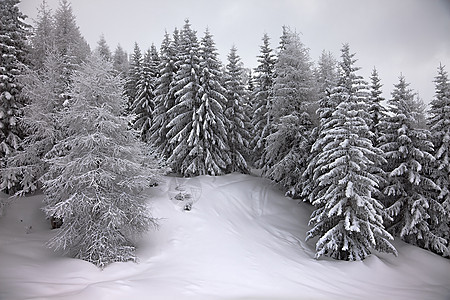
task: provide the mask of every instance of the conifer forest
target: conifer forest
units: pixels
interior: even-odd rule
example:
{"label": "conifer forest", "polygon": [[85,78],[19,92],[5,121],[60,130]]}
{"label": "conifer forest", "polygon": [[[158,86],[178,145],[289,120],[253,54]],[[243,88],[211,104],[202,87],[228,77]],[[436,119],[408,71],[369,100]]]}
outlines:
{"label": "conifer forest", "polygon": [[[259,180],[282,194],[279,203],[294,204],[289,214],[308,228],[299,235],[295,232],[284,232],[297,243],[296,249],[310,248],[312,261],[345,261],[344,268],[353,261],[365,261],[375,255],[394,261],[402,259],[398,244],[421,249],[449,268],[450,244],[450,84],[447,65],[436,65],[435,78],[422,78],[435,84],[434,98],[424,100],[411,88],[407,77],[400,73],[394,87],[385,86],[376,66],[365,79],[351,44],[343,42],[338,57],[325,49],[316,61],[296,29],[283,25],[280,37],[270,37],[261,30],[260,44],[254,46],[258,64],[250,69],[243,64],[238,47],[231,45],[225,61],[220,60],[213,30],[197,32],[189,19],[178,19],[178,27],[161,33],[162,43],[145,50],[137,40],[130,54],[120,44],[111,49],[104,34],[100,36],[96,45],[89,45],[80,30],[70,1],[62,0],[54,11],[43,1],[38,8],[38,17],[30,22],[18,7],[20,0],[0,0],[0,190],[0,221],[13,212],[14,203],[38,197],[42,221],[49,226],[44,248],[51,254],[86,261],[105,271],[114,263],[131,261],[141,265],[141,245],[148,236],[165,230],[166,218],[154,198],[164,190],[187,218],[201,210],[200,201],[213,201],[234,193],[241,195],[248,189],[244,183]],[[255,210],[264,215],[263,200],[270,202],[273,196],[252,196]],[[242,185],[227,190],[227,184],[215,186],[206,196],[205,185],[216,180]],[[232,204],[214,205],[217,216],[231,214]],[[272,214],[261,226],[283,222],[283,215]],[[202,195],[193,188],[185,194],[180,181],[203,187]],[[228,196],[246,203],[245,196]],[[390,91],[387,98],[382,90]]]}

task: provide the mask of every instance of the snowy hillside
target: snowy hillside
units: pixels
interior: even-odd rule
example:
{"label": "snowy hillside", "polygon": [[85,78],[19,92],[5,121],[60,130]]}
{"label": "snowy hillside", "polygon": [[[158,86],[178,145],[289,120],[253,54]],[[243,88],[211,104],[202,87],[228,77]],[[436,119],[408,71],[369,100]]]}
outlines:
{"label": "snowy hillside", "polygon": [[[375,253],[364,261],[354,262],[337,261],[330,259],[314,260],[314,241],[304,242],[312,207],[284,197],[282,192],[267,180],[255,176],[233,174],[219,177],[204,176],[190,179],[167,177],[165,184],[149,191],[154,217],[159,218],[160,228],[145,235],[138,243],[139,263],[113,263],[102,271],[90,263],[65,257],[46,248],[45,244],[54,233],[40,210],[42,194],[15,200],[0,220],[0,299],[96,299],[339,299],[450,299],[450,261],[420,248],[395,241],[399,256]],[[192,211],[183,210],[185,204],[193,201]]]}

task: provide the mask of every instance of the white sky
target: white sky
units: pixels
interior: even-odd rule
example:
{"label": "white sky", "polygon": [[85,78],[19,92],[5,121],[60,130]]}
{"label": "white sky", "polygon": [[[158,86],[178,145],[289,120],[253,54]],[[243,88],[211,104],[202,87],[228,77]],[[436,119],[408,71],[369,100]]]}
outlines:
{"label": "white sky", "polygon": [[[213,35],[223,63],[230,49],[234,43],[246,67],[255,67],[263,33],[267,33],[271,37],[272,49],[278,46],[282,25],[286,25],[300,33],[304,44],[310,48],[311,58],[316,62],[323,49],[333,52],[340,61],[340,50],[343,43],[348,42],[352,52],[356,52],[357,66],[363,67],[360,72],[368,81],[373,66],[377,68],[383,84],[384,97],[389,97],[394,84],[398,82],[398,76],[402,73],[425,102],[429,102],[434,94],[434,81],[440,61],[446,66],[446,70],[450,73],[450,0],[279,0],[94,0],[72,0],[72,7],[82,34],[94,50],[101,34],[104,34],[112,52],[119,43],[130,53],[136,40],[143,51],[153,43],[159,48],[165,31],[172,33],[175,27],[182,28],[185,19],[189,18],[200,39],[207,26]],[[36,16],[41,0],[21,0],[20,9],[33,20]],[[46,0],[53,11],[57,8],[59,0]]]}

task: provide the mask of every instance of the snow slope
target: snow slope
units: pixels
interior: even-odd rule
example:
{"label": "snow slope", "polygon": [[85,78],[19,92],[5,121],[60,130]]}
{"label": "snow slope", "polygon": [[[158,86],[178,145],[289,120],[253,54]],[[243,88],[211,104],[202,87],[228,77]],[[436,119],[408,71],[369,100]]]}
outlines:
{"label": "snow slope", "polygon": [[[102,271],[87,262],[66,258],[46,248],[45,243],[54,233],[40,210],[42,194],[15,200],[0,221],[0,300],[27,299],[106,299],[110,300],[119,299],[450,299],[450,260],[399,241],[395,242],[400,257],[376,253],[362,262],[345,262],[326,259],[314,260],[314,242],[304,242],[308,222],[312,207],[284,197],[282,192],[267,180],[249,175],[232,174],[219,177],[204,176],[191,179],[168,177],[166,183],[149,191],[154,216],[160,218],[160,230],[150,232],[139,240],[140,263],[114,263]],[[186,201],[193,202],[192,211],[182,209]],[[180,193],[187,195],[184,202],[173,198]]]}

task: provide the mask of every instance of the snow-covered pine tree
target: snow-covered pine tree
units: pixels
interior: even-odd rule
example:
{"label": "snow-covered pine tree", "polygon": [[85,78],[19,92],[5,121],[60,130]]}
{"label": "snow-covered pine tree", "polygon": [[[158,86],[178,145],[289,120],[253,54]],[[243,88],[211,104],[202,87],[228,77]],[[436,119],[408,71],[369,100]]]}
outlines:
{"label": "snow-covered pine tree", "polygon": [[76,19],[73,13],[71,5],[67,0],[61,0],[54,16],[55,21],[54,26],[54,33],[56,50],[64,59],[65,64],[64,67],[66,75],[66,82],[69,82],[69,78],[73,70],[75,70],[80,63],[86,60],[86,59],[90,54],[90,46],[82,36],[76,23]]}
{"label": "snow-covered pine tree", "polygon": [[200,61],[199,66],[200,68],[198,97],[200,100],[200,104],[194,114],[192,127],[188,135],[188,144],[191,149],[187,159],[191,161],[186,169],[186,174],[191,175],[201,175],[205,174],[214,175],[220,175],[226,173],[227,168],[231,162],[228,151],[227,126],[224,111],[227,104],[226,91],[222,85],[223,74],[221,70],[222,66],[219,60],[213,37],[207,29],[200,43],[200,48],[199,55]]}
{"label": "snow-covered pine tree", "polygon": [[446,213],[436,226],[436,229],[450,244],[450,181],[449,177],[450,171],[450,85],[447,72],[441,63],[438,69],[438,74],[435,79],[435,97],[431,103],[429,123],[435,149],[434,155],[436,160],[433,177],[437,185],[440,187],[441,191],[438,198]]}
{"label": "snow-covered pine tree", "polygon": [[[180,32],[177,60],[175,64],[177,71],[174,78],[174,83],[170,91],[175,97],[175,104],[167,113],[171,117],[167,125],[168,131],[166,136],[173,151],[168,158],[168,163],[174,172],[187,176],[199,174],[197,170],[191,173],[187,172],[188,167],[190,166],[194,157],[190,153],[194,146],[192,140],[189,140],[190,134],[194,128],[192,124],[201,122],[198,118],[201,117],[197,112],[201,105],[201,100],[199,92],[200,88],[200,68],[199,45],[196,33],[191,27],[189,20],[186,20],[182,30]],[[198,132],[196,127],[195,132]]]}
{"label": "snow-covered pine tree", "polygon": [[[7,160],[19,147],[21,141],[24,136],[19,120],[22,108],[25,104],[25,99],[21,93],[22,88],[22,84],[19,80],[19,76],[24,72],[27,61],[27,55],[28,51],[27,46],[28,26],[24,23],[25,17],[20,11],[17,5],[19,0],[5,0],[0,2],[0,90],[0,168],[7,168]],[[20,178],[15,177],[12,172],[7,175],[3,173],[0,179],[0,189],[6,192],[13,192],[18,186]]]}
{"label": "snow-covered pine tree", "polygon": [[52,248],[62,250],[72,257],[88,261],[102,268],[111,262],[136,260],[135,247],[132,237],[149,229],[149,225],[155,225],[155,220],[150,216],[144,201],[145,197],[141,192],[149,186],[149,180],[157,176],[156,172],[150,170],[144,165],[143,146],[137,139],[137,133],[128,128],[129,118],[124,116],[126,100],[122,92],[122,82],[118,76],[114,74],[111,63],[103,60],[97,55],[93,55],[72,77],[71,98],[60,121],[61,126],[65,127],[69,134],[55,146],[55,149],[65,149],[60,155],[49,158],[50,169],[44,178],[45,205],[44,210],[49,217],[55,217],[63,220],[62,227],[49,243]]}
{"label": "snow-covered pine tree", "polygon": [[20,143],[20,149],[15,152],[8,160],[7,167],[2,170],[3,176],[13,178],[20,178],[20,183],[19,194],[22,195],[32,192],[39,188],[40,184],[39,179],[47,172],[48,165],[43,158],[64,135],[64,127],[60,126],[58,117],[63,108],[64,96],[67,92],[64,80],[62,57],[57,54],[50,52],[46,54],[44,63],[41,69],[27,72],[23,77],[24,86],[23,93],[28,100],[28,105],[23,108],[23,116],[20,123],[25,132],[26,136]]}
{"label": "snow-covered pine tree", "polygon": [[336,59],[332,53],[327,51],[323,50],[319,58],[317,67],[315,70],[315,76],[318,87],[319,93],[319,99],[324,98],[327,94],[329,95],[332,89],[336,86],[338,73],[337,70],[338,63]]}
{"label": "snow-covered pine tree", "polygon": [[35,23],[34,27],[33,34],[30,40],[31,41],[30,58],[32,64],[35,69],[39,69],[43,67],[47,53],[55,50],[54,23],[54,18],[52,14],[51,10],[48,6],[46,1],[43,0],[38,10],[38,14]]}
{"label": "snow-covered pine tree", "polygon": [[[334,111],[339,103],[335,103],[338,99],[330,97],[332,90],[337,86],[338,74],[337,62],[332,53],[323,51],[318,62],[318,66],[315,70],[315,74],[317,90],[317,96],[318,102],[315,106],[317,107],[315,114],[309,114],[314,115],[313,122],[315,126],[312,131],[311,136],[312,144],[319,139],[323,130],[325,130],[328,125],[328,121]],[[309,147],[311,148],[306,169],[302,175],[303,189],[301,195],[304,201],[313,202],[317,195],[318,187],[318,181],[317,179],[320,173],[316,167],[318,156],[322,151],[320,143],[316,143],[314,147]]]}
{"label": "snow-covered pine tree", "polygon": [[263,43],[260,47],[260,54],[258,57],[258,61],[259,65],[255,68],[254,80],[255,84],[254,90],[251,101],[253,109],[253,114],[251,119],[253,128],[251,146],[253,154],[252,161],[256,167],[262,167],[262,154],[265,147],[266,138],[270,133],[270,121],[268,112],[271,105],[274,70],[276,59],[275,55],[270,47],[270,39],[268,35],[264,33],[262,40]]}
{"label": "snow-covered pine tree", "polygon": [[[147,142],[149,137],[149,131],[152,125],[152,120],[154,115],[155,103],[155,88],[158,71],[156,65],[158,61],[154,61],[154,55],[150,49],[145,52],[142,62],[141,75],[137,84],[136,97],[132,106],[132,112],[135,118],[133,122],[133,126],[140,134],[141,141]],[[152,50],[156,53],[156,48]]]}
{"label": "snow-covered pine tree", "polygon": [[153,43],[150,48],[150,53],[151,69],[154,70],[155,78],[161,77],[160,76],[160,74],[159,67],[161,63],[161,59],[159,55],[158,51],[155,45]]}
{"label": "snow-covered pine tree", "polygon": [[112,54],[110,49],[106,41],[104,34],[102,34],[97,44],[96,50],[100,55],[102,58],[108,61],[110,61],[112,58]]}
{"label": "snow-covered pine tree", "polygon": [[312,65],[307,48],[302,43],[297,33],[285,31],[283,48],[279,53],[274,72],[275,76],[273,87],[273,104],[268,111],[272,121],[272,131],[267,137],[263,154],[264,162],[263,172],[265,176],[279,183],[286,188],[291,196],[298,196],[302,189],[302,181],[301,177],[306,167],[311,141],[312,122],[308,109],[314,102],[315,93],[313,73],[311,67]]}
{"label": "snow-covered pine tree", "polygon": [[387,173],[387,184],[383,191],[385,195],[384,201],[388,214],[394,219],[387,224],[390,232],[401,237],[404,241],[442,253],[447,251],[445,239],[435,234],[430,228],[430,221],[444,211],[442,205],[434,199],[439,188],[432,180],[429,169],[433,163],[433,144],[429,139],[430,135],[429,131],[418,127],[418,117],[422,113],[415,102],[413,91],[409,89],[404,77],[400,76],[399,83],[395,85],[391,98],[388,103],[390,107],[390,112],[383,125],[384,134],[380,138],[381,143],[380,147],[388,163],[384,166]]}
{"label": "snow-covered pine tree", "polygon": [[128,111],[131,112],[132,110],[133,104],[137,96],[137,87],[140,77],[141,79],[142,67],[142,53],[136,41],[134,47],[133,54],[131,55],[130,64],[126,80],[125,87],[125,93],[128,99]]}
{"label": "snow-covered pine tree", "polygon": [[128,56],[120,44],[118,44],[114,52],[112,60],[113,60],[113,66],[116,71],[123,77],[125,77],[128,71]]}
{"label": "snow-covered pine tree", "polygon": [[438,235],[444,237],[447,241],[448,246],[450,243],[450,157],[450,85],[448,75],[444,67],[441,63],[438,68],[438,73],[435,79],[435,94],[434,99],[430,102],[429,120],[428,120],[434,146],[434,155],[435,161],[432,175],[435,182],[440,188],[440,192],[438,196],[438,200],[442,205],[445,213],[438,216],[431,225]]}
{"label": "snow-covered pine tree", "polygon": [[172,40],[166,31],[160,50],[160,64],[158,68],[160,75],[157,79],[155,93],[155,107],[154,118],[151,130],[151,139],[152,143],[161,154],[167,157],[173,152],[173,145],[168,142],[167,134],[169,130],[168,125],[173,116],[168,113],[175,104],[176,99],[174,85],[175,83],[174,78],[178,68],[175,64],[177,60],[178,50],[178,31],[175,29]]}
{"label": "snow-covered pine tree", "polygon": [[312,203],[317,209],[311,215],[310,224],[312,228],[307,234],[307,240],[319,236],[316,246],[316,258],[326,255],[339,260],[362,260],[370,254],[372,249],[397,255],[397,251],[389,241],[394,238],[383,228],[383,221],[384,209],[381,203],[372,197],[373,193],[377,190],[379,179],[377,175],[370,172],[374,165],[380,165],[385,162],[380,151],[372,145],[366,121],[369,117],[367,111],[367,100],[368,94],[362,77],[356,74],[358,68],[354,66],[354,54],[350,54],[349,47],[346,43],[342,49],[342,59],[337,87],[332,90],[331,98],[338,104],[328,121],[328,126],[324,126],[320,135],[313,147],[319,146],[322,150],[318,155],[316,170],[321,168],[317,178],[319,191]]}
{"label": "snow-covered pine tree", "polygon": [[368,110],[370,117],[370,121],[368,121],[369,130],[373,133],[373,137],[371,139],[374,146],[378,148],[380,136],[382,135],[382,129],[380,128],[382,120],[386,117],[386,110],[382,103],[385,99],[381,96],[382,92],[381,87],[382,87],[381,80],[375,67],[370,77],[371,82],[370,87],[369,105]]}
{"label": "snow-covered pine tree", "polygon": [[227,120],[227,129],[228,143],[231,161],[227,169],[228,172],[234,172],[249,173],[249,168],[247,162],[249,155],[249,141],[250,137],[249,132],[250,121],[248,116],[246,115],[245,108],[247,93],[243,81],[244,70],[242,66],[241,60],[238,54],[235,46],[233,46],[228,55],[228,64],[226,65],[225,78],[225,88],[227,92],[227,103],[225,111],[225,115]]}
{"label": "snow-covered pine tree", "polygon": [[278,54],[279,56],[280,52],[281,52],[285,50],[287,45],[290,43],[290,38],[291,38],[293,33],[289,27],[285,25],[283,25],[282,28],[282,35],[280,36],[280,40],[278,48],[279,53]]}
{"label": "snow-covered pine tree", "polygon": [[323,50],[319,58],[317,67],[314,71],[316,80],[317,92],[317,96],[318,102],[316,105],[316,113],[319,118],[322,113],[325,117],[330,114],[330,112],[334,111],[336,104],[328,103],[330,99],[329,98],[332,89],[336,86],[337,82],[338,72],[338,63],[336,59],[331,52]]}

